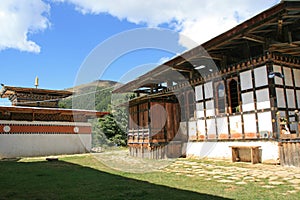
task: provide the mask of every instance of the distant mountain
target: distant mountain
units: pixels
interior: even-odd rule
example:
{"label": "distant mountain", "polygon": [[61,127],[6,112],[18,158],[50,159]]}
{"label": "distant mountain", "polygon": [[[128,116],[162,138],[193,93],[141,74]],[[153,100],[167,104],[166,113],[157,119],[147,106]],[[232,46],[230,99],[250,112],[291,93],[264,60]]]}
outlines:
{"label": "distant mountain", "polygon": [[80,109],[84,109],[93,110],[95,109],[99,111],[108,111],[110,110],[111,98],[111,94],[112,90],[114,90],[116,85],[119,83],[117,82],[105,80],[98,80],[90,83],[79,85],[72,88],[65,89],[65,90],[74,92],[74,95],[68,98],[61,100],[58,107],[65,108],[71,109],[75,104],[75,108]]}
{"label": "distant mountain", "polygon": [[85,92],[86,91],[90,91],[90,90],[95,88],[96,87],[104,88],[108,88],[112,87],[114,90],[114,88],[118,83],[118,82],[107,80],[97,80],[90,83],[83,84],[69,88],[68,88],[64,90],[71,91],[77,93]]}

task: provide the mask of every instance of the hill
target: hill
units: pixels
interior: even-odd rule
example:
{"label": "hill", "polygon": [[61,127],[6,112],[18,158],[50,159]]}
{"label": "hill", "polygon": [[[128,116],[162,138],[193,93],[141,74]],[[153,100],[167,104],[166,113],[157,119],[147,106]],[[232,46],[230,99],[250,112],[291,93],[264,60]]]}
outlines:
{"label": "hill", "polygon": [[117,108],[112,108],[112,104],[111,99],[112,95],[112,91],[118,83],[113,81],[108,81],[98,80],[90,83],[76,86],[75,87],[66,89],[66,90],[75,92],[71,97],[64,99],[59,102],[59,106],[63,108],[71,108],[92,110],[103,111],[107,111],[112,112],[112,115],[108,115],[92,122],[93,131],[92,138],[92,147],[99,147],[119,145],[124,146],[126,145],[127,136],[125,131],[127,128],[127,115],[123,107]]}
{"label": "hill", "polygon": [[75,94],[68,98],[64,99],[60,101],[59,106],[63,108],[68,108],[70,109],[75,106],[75,108],[79,109],[83,109],[103,111],[109,111],[111,102],[111,93],[112,91],[118,83],[118,82],[111,81],[105,80],[97,80],[90,83],[80,85],[70,88],[66,89],[67,91],[71,91]]}
{"label": "hill", "polygon": [[118,82],[107,80],[97,80],[90,83],[83,84],[69,88],[68,88],[64,90],[71,91],[76,93],[80,93],[89,90],[94,89],[96,87],[104,88],[115,87],[118,83]]}

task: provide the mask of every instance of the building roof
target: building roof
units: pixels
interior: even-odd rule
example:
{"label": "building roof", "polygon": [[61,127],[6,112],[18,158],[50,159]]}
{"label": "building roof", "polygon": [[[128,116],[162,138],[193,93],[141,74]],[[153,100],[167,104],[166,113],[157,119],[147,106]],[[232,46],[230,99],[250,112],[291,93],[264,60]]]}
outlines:
{"label": "building roof", "polygon": [[[0,106],[0,117],[1,121],[3,117],[5,119],[7,118],[4,116],[18,115],[27,115],[26,122],[29,118],[33,121],[35,121],[35,115],[40,115],[38,114],[46,115],[50,115],[48,116],[54,115],[58,116],[59,121],[68,121],[66,120],[60,120],[64,117],[61,116],[73,116],[76,122],[76,119],[80,119],[79,116],[84,118],[85,122],[85,119],[100,118],[110,113],[108,112],[101,112],[93,110],[89,110],[69,109],[49,108],[30,107],[12,106]],[[43,120],[38,120],[41,121],[50,121],[47,119]],[[6,119],[10,120],[14,119],[8,118]],[[31,117],[27,118],[29,114]],[[17,120],[21,120],[23,119],[19,119]]]}
{"label": "building roof", "polygon": [[[140,91],[145,88],[150,88],[157,84],[164,83],[169,80],[179,83],[183,81],[190,80],[208,75],[215,72],[214,66],[220,71],[227,68],[231,65],[263,55],[267,53],[272,53],[290,56],[300,58],[300,1],[281,1],[280,3],[268,9],[246,21],[216,37],[166,62],[145,74],[130,82],[117,88],[113,92],[118,93]],[[204,65],[205,66],[200,73],[195,67]]]}
{"label": "building roof", "polygon": [[28,93],[42,95],[49,95],[56,96],[62,98],[64,98],[72,95],[73,93],[73,92],[62,90],[54,90],[35,88],[16,87],[10,86],[4,86],[4,84],[0,92],[1,99],[2,98],[8,98],[12,95],[13,95],[17,93]]}

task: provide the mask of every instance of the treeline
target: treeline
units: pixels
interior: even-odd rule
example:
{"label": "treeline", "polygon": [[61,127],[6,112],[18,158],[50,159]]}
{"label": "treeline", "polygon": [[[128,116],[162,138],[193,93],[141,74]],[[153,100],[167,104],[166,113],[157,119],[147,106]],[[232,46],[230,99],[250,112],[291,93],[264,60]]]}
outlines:
{"label": "treeline", "polygon": [[127,110],[126,106],[120,106],[121,103],[127,100],[133,96],[129,95],[112,95],[113,87],[85,87],[77,91],[72,97],[59,101],[59,107],[63,108],[72,109],[82,109],[102,111],[107,111],[111,113],[102,118],[93,120],[91,121],[92,125],[92,147],[119,146],[126,146],[127,140],[127,135],[126,133],[128,121],[127,116]]}

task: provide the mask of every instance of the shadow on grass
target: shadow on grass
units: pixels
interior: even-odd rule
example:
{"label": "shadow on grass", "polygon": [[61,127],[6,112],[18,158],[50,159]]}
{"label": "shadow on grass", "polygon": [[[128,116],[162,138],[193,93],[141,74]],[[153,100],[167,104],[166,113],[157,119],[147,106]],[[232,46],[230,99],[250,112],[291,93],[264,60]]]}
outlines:
{"label": "shadow on grass", "polygon": [[167,187],[146,182],[132,179],[82,166],[61,161],[49,162],[29,162],[27,163],[10,161],[0,162],[0,199],[123,199],[197,199],[225,199],[220,197]]}

